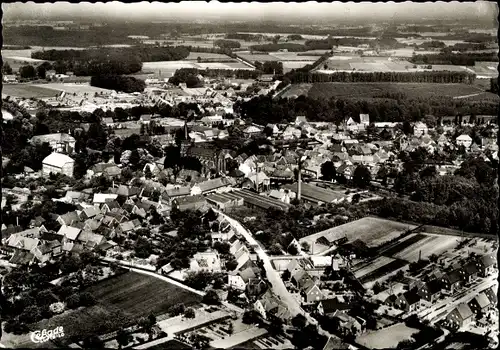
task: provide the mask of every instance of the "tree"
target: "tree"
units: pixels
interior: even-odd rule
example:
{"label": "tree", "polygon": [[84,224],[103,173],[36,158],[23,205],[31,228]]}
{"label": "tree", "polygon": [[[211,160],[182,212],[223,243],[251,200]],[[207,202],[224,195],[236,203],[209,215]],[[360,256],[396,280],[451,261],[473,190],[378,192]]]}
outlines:
{"label": "tree", "polygon": [[304,242],[301,243],[301,247],[302,251],[307,252],[309,252],[311,247],[310,247],[309,243],[304,241]]}
{"label": "tree", "polygon": [[307,321],[305,317],[301,314],[297,314],[296,316],[292,318],[291,322],[294,327],[300,330],[305,328]]}
{"label": "tree", "polygon": [[195,312],[193,308],[187,308],[184,313],[184,317],[189,318],[195,318]]}
{"label": "tree", "polygon": [[36,72],[35,68],[31,65],[26,65],[19,68],[19,71],[21,78],[27,79],[31,79],[36,77]]}
{"label": "tree", "polygon": [[358,165],[355,170],[353,176],[353,184],[357,187],[361,188],[365,188],[368,187],[371,181],[371,174],[369,170],[366,166],[362,165]]}
{"label": "tree", "polygon": [[8,62],[3,62],[2,69],[2,74],[5,75],[9,75],[13,74],[13,71],[11,67]]}
{"label": "tree", "polygon": [[46,67],[43,65],[39,65],[36,69],[36,73],[38,77],[38,78],[43,79],[47,78],[46,77]]}
{"label": "tree", "polygon": [[291,274],[289,270],[288,269],[283,272],[282,276],[281,276],[283,281],[289,281],[291,277]]}
{"label": "tree", "polygon": [[353,195],[352,199],[352,203],[354,204],[358,204],[360,200],[361,197],[359,193],[357,193]]}
{"label": "tree", "polygon": [[118,342],[119,348],[120,349],[129,344],[132,340],[133,339],[132,336],[123,329],[119,329],[117,333],[116,340]]}
{"label": "tree", "polygon": [[228,271],[234,271],[238,265],[238,263],[236,259],[231,259],[233,260],[227,261],[225,266]]}
{"label": "tree", "polygon": [[321,165],[321,172],[323,179],[327,181],[331,181],[335,179],[336,177],[336,170],[334,165],[332,161],[327,161]]}
{"label": "tree", "polygon": [[248,310],[246,311],[245,311],[242,318],[242,322],[246,324],[255,324],[259,322],[260,320],[260,315],[257,311],[253,310]]}
{"label": "tree", "polygon": [[403,132],[405,135],[409,135],[413,133],[413,129],[411,125],[408,121],[404,121],[403,124]]}
{"label": "tree", "polygon": [[220,299],[217,293],[212,289],[209,289],[203,297],[203,303],[207,304],[208,305],[219,305],[220,303]]}

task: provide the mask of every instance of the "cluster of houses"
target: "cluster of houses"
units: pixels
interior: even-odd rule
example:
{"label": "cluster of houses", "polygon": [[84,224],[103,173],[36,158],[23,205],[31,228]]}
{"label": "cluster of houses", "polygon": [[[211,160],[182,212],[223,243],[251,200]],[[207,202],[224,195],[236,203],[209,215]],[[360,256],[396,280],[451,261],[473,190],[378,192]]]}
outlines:
{"label": "cluster of houses", "polygon": [[411,313],[415,311],[422,305],[431,305],[437,302],[440,298],[457,293],[462,287],[471,283],[479,277],[486,277],[492,274],[495,269],[496,260],[490,255],[485,255],[472,258],[461,264],[453,264],[448,272],[444,273],[440,271],[436,271],[430,274],[425,281],[419,279],[405,278],[406,291],[398,295],[392,294],[387,298],[386,303],[402,310],[407,313]]}

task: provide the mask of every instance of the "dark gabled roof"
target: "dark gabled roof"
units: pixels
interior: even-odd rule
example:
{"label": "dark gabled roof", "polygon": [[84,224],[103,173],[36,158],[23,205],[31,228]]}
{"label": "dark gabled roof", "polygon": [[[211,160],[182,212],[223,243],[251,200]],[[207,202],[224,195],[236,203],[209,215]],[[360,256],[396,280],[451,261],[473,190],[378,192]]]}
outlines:
{"label": "dark gabled roof", "polygon": [[420,296],[416,293],[413,291],[408,291],[403,294],[404,299],[408,302],[407,303],[410,305],[416,304],[420,300]]}
{"label": "dark gabled roof", "polygon": [[448,280],[451,284],[455,283],[461,280],[461,276],[460,271],[459,269],[456,269],[450,272],[446,275]]}
{"label": "dark gabled roof", "polygon": [[468,275],[472,275],[478,272],[477,266],[474,262],[470,261],[463,267],[463,269],[466,273]]}
{"label": "dark gabled roof", "polygon": [[324,313],[326,314],[335,312],[337,310],[347,310],[353,308],[353,305],[350,303],[342,303],[340,302],[336,299],[326,299],[319,302],[322,305]]}
{"label": "dark gabled roof", "polygon": [[430,294],[435,294],[441,291],[442,284],[440,280],[436,279],[433,279],[426,283],[427,289],[428,290]]}
{"label": "dark gabled roof", "polygon": [[481,264],[485,267],[487,267],[491,266],[495,264],[495,259],[490,255],[483,255],[480,259]]}
{"label": "dark gabled roof", "polygon": [[10,263],[20,265],[28,264],[33,261],[34,257],[35,256],[31,253],[26,251],[20,250],[16,250],[13,256],[9,261]]}

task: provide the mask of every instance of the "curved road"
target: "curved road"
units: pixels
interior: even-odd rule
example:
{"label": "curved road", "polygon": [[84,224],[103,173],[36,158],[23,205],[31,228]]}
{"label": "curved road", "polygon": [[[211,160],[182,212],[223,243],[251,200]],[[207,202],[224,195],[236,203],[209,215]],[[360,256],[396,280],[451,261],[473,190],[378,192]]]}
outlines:
{"label": "curved road", "polygon": [[225,214],[219,211],[214,209],[214,211],[223,216],[237,232],[245,238],[249,245],[253,247],[257,255],[264,263],[264,268],[266,271],[267,278],[271,284],[274,294],[278,296],[281,301],[285,303],[293,317],[298,314],[302,314],[307,320],[311,324],[317,325],[319,334],[338,339],[338,337],[322,329],[315,318],[311,317],[309,313],[305,312],[295,298],[289,293],[284,284],[279,273],[273,268],[269,257],[261,246],[253,237],[250,232],[243,227],[239,222],[229,217]]}

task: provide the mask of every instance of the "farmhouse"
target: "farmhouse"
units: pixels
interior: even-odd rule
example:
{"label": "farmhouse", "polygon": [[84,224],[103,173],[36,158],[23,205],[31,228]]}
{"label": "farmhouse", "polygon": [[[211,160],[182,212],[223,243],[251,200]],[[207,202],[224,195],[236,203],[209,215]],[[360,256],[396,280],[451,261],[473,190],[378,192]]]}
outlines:
{"label": "farmhouse", "polygon": [[63,154],[54,152],[45,158],[42,163],[42,176],[47,177],[52,173],[63,174],[69,177],[73,177],[74,160],[68,156]]}

